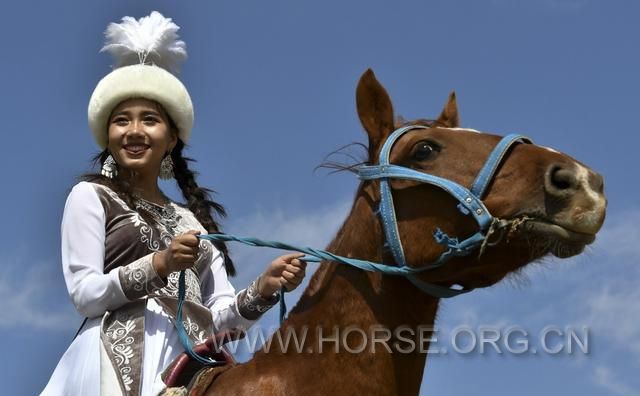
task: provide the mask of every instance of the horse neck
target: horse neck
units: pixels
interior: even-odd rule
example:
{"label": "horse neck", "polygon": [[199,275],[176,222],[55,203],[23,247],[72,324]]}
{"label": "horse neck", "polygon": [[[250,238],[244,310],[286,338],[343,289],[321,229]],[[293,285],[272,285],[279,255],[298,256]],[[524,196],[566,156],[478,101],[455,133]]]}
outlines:
{"label": "horse neck", "polygon": [[[416,332],[422,327],[433,326],[437,310],[438,300],[422,293],[404,278],[368,272],[345,265],[324,262],[316,272],[295,308],[291,311],[285,327],[301,328],[307,327],[314,343],[319,341],[314,329],[321,328],[327,331],[325,338],[331,335],[330,329],[360,328],[366,332],[375,327],[389,329],[391,333],[403,326]],[[383,250],[384,238],[380,223],[372,212],[370,200],[360,191],[349,216],[328,249],[339,255],[377,262],[390,262],[390,255]],[[342,360],[350,359],[349,367],[367,373],[367,377],[387,378],[386,384],[390,393],[403,394],[418,394],[427,354],[419,351],[408,353],[389,352],[379,344],[382,349],[376,348],[374,363],[368,353],[343,353]],[[318,359],[332,359],[331,355],[319,354]],[[347,374],[339,371],[338,376]]]}

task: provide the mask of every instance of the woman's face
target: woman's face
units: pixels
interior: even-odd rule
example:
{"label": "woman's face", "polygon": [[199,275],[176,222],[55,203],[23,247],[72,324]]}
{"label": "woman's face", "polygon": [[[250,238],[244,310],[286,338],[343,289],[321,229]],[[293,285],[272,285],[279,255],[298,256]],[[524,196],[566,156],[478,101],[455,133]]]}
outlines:
{"label": "woman's face", "polygon": [[113,111],[109,119],[108,132],[108,149],[119,166],[140,174],[158,175],[161,162],[165,155],[173,149],[177,142],[177,137],[175,132],[171,130],[168,117],[163,109],[156,102],[145,99],[130,99],[119,104]]}

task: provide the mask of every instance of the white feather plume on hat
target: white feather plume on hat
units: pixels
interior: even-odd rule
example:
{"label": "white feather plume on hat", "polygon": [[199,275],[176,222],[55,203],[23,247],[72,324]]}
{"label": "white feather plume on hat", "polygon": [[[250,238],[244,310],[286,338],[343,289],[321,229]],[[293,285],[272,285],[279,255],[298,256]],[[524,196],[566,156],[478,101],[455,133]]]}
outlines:
{"label": "white feather plume on hat", "polygon": [[172,22],[172,18],[165,18],[158,11],[154,11],[148,16],[137,19],[127,16],[123,17],[121,23],[111,23],[107,28],[105,34],[107,41],[101,52],[106,51],[110,53],[118,63],[117,67],[135,64],[154,64],[175,73],[179,72],[179,66],[187,57],[185,41],[179,40],[177,33],[179,26]]}
{"label": "white feather plume on hat", "polygon": [[121,23],[110,23],[105,33],[107,40],[100,52],[109,52],[115,59],[117,67],[97,84],[89,103],[88,113],[89,123],[97,143],[102,149],[108,145],[107,129],[109,116],[115,107],[124,100],[135,98],[145,98],[159,102],[167,112],[178,128],[180,138],[185,144],[190,136],[193,119],[193,106],[188,92],[182,83],[170,72],[177,73],[181,64],[187,57],[185,43],[178,39],[177,32],[179,28],[170,18],[166,18],[155,10],[150,15],[137,20],[131,17],[123,17]]}

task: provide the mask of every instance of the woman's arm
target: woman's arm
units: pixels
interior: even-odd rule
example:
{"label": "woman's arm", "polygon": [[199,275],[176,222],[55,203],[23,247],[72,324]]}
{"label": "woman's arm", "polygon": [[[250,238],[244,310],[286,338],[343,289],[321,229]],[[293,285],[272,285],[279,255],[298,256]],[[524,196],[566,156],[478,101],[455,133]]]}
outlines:
{"label": "woman's arm", "polygon": [[61,247],[63,272],[69,294],[78,312],[86,317],[97,317],[124,304],[164,285],[164,281],[154,272],[151,262],[153,252],[125,266],[116,268],[105,274],[104,270],[105,248],[105,212],[95,189],[89,182],[82,182],[74,186],[66,201],[61,227],[62,242]]}
{"label": "woman's arm", "polygon": [[209,269],[203,273],[202,288],[203,304],[211,310],[213,318],[214,330],[218,331],[235,328],[245,330],[249,329],[265,312],[279,301],[278,296],[266,299],[258,295],[254,282],[248,287],[237,293],[228,279],[224,264],[223,254],[214,249],[212,262]]}

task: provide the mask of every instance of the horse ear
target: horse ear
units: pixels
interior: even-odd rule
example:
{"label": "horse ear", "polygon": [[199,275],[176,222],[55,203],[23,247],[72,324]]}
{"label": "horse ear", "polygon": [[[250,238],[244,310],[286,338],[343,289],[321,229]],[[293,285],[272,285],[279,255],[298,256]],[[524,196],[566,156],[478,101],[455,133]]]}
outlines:
{"label": "horse ear", "polygon": [[367,69],[360,78],[356,92],[356,101],[359,118],[369,137],[369,153],[372,160],[378,148],[384,140],[394,129],[394,121],[392,104],[388,94],[384,87],[379,83],[371,69]]}
{"label": "horse ear", "polygon": [[460,124],[458,111],[455,91],[452,91],[449,96],[448,101],[444,108],[442,112],[436,121],[436,124],[444,127],[455,128],[459,126]]}

